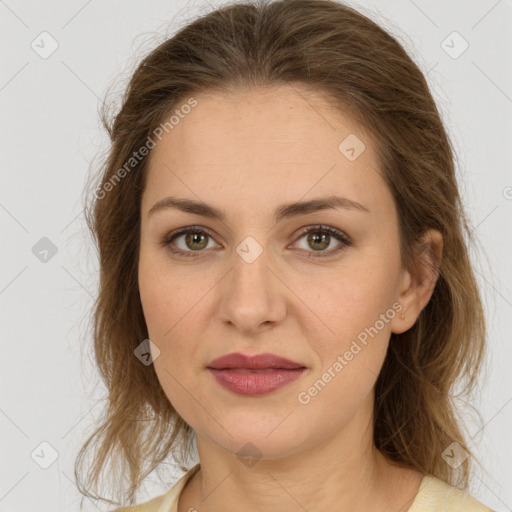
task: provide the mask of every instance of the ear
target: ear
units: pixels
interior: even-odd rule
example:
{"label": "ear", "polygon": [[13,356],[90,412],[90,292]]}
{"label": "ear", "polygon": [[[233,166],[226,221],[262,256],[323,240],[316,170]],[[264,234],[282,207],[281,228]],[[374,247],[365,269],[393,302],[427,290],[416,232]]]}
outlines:
{"label": "ear", "polygon": [[393,333],[400,334],[408,330],[413,326],[424,307],[428,304],[438,279],[443,246],[443,238],[440,232],[430,228],[423,235],[414,249],[414,260],[410,269],[403,269],[397,287],[397,295],[395,300],[401,304],[402,308],[393,319],[391,323],[391,329]]}

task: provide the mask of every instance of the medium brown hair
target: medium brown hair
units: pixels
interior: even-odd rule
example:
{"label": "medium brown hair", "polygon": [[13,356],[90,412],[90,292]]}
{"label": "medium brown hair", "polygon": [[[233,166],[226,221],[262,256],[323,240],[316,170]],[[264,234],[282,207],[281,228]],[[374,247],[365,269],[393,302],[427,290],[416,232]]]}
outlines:
{"label": "medium brown hair", "polygon": [[[460,394],[472,392],[483,359],[486,334],[484,314],[465,239],[473,241],[457,187],[452,146],[422,72],[396,39],[374,22],[352,8],[330,0],[282,0],[270,2],[232,4],[195,19],[147,55],[131,77],[120,109],[111,120],[105,107],[102,118],[111,140],[109,152],[85,216],[99,250],[100,284],[93,317],[95,359],[109,395],[102,422],[79,451],[74,469],[80,491],[86,496],[105,499],[94,492],[109,463],[115,497],[132,505],[141,482],[171,454],[181,465],[190,453],[194,432],[173,408],[162,388],[152,365],[146,367],[134,354],[135,347],[149,337],[138,291],[138,266],[141,196],[150,155],[125,165],[143,147],[181,102],[204,91],[228,91],[243,87],[264,87],[295,84],[323,93],[345,114],[349,113],[373,138],[380,171],[393,195],[398,213],[402,263],[405,268],[412,264],[415,245],[427,229],[434,228],[443,234],[443,256],[434,269],[438,278],[430,300],[412,328],[401,334],[391,334],[389,349],[375,387],[374,444],[390,460],[465,488],[468,484],[470,457],[456,471],[442,459],[442,452],[454,441],[472,456],[453,401],[454,386],[461,383]],[[86,463],[90,449],[95,448],[93,464]]]}

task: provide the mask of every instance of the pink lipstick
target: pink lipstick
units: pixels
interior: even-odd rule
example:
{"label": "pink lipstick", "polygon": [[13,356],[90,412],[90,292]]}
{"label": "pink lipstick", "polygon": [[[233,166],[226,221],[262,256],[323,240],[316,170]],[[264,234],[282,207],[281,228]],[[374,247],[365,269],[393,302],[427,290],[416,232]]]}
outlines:
{"label": "pink lipstick", "polygon": [[214,360],[206,366],[218,383],[226,389],[235,393],[247,396],[261,396],[276,390],[290,383],[300,377],[306,368],[305,366],[273,354],[268,353],[250,356],[239,353],[232,353]]}

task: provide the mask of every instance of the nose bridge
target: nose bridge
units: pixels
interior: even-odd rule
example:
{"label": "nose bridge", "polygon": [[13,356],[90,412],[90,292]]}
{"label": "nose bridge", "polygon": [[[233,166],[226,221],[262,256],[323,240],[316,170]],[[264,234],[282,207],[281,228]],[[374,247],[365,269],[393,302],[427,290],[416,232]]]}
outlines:
{"label": "nose bridge", "polygon": [[228,321],[244,331],[252,331],[262,324],[279,321],[284,314],[285,310],[284,298],[276,285],[276,279],[271,269],[271,260],[269,252],[254,237],[248,236],[236,248],[232,255],[232,269],[222,294],[220,313],[223,320]]}

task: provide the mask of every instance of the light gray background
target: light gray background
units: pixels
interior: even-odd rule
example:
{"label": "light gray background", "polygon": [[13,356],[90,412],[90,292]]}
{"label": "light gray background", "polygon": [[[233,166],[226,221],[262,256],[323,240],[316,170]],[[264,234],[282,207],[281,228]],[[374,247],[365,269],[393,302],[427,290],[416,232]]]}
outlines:
{"label": "light gray background", "polygon": [[[84,0],[39,2],[15,0],[0,0],[0,130],[2,186],[0,190],[1,255],[0,272],[0,303],[2,335],[0,422],[2,444],[0,472],[0,511],[76,511],[81,500],[74,483],[73,462],[78,448],[100,413],[104,394],[88,355],[87,316],[97,284],[97,258],[82,217],[81,193],[92,162],[105,147],[106,137],[99,126],[97,109],[109,86],[115,83],[114,93],[122,90],[123,82],[143,54],[193,16],[222,3],[153,0],[149,2]],[[512,0],[457,1],[396,0],[384,2],[360,0],[351,3],[394,33],[414,56],[429,81],[459,155],[458,168],[461,191],[483,252],[472,253],[487,310],[490,352],[483,375],[481,400],[472,402],[481,412],[484,429],[471,422],[467,425],[483,467],[476,469],[470,492],[497,511],[512,511],[512,388],[511,383],[512,275],[510,260],[512,245],[512,151],[512,72],[511,63]],[[46,236],[58,249],[45,263],[31,249]],[[165,491],[170,483],[159,484],[151,477],[139,497],[141,501]],[[51,39],[39,35],[46,30],[58,44],[57,50],[44,60],[30,45],[39,43],[39,52],[51,50]],[[52,450],[41,442],[48,442],[59,456],[47,470],[37,464],[51,461]],[[107,506],[84,500],[84,510],[107,510]],[[451,34],[456,30],[470,47],[455,59],[464,42]]]}

